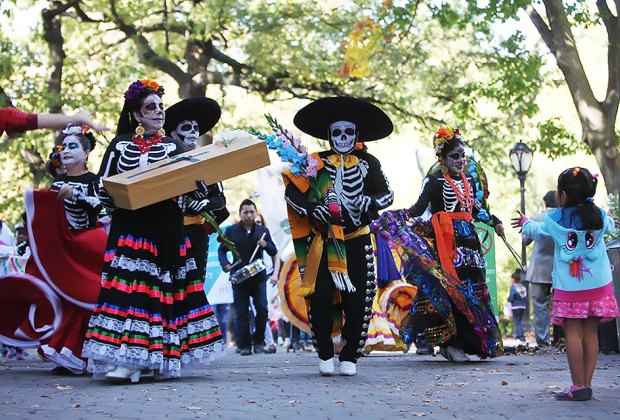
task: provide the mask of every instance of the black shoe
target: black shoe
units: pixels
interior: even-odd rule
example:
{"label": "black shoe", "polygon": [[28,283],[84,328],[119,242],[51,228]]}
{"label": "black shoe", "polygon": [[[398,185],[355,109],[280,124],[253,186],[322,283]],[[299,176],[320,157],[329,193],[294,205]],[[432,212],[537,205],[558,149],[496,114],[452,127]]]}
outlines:
{"label": "black shoe", "polygon": [[250,348],[242,348],[239,353],[241,356],[245,356],[252,355],[252,352]]}
{"label": "black shoe", "polygon": [[55,366],[51,371],[52,374],[62,376],[73,376],[74,374],[73,372],[66,368],[61,366]]}
{"label": "black shoe", "polygon": [[264,344],[255,344],[254,347],[254,354],[261,354],[265,353],[265,348]]}

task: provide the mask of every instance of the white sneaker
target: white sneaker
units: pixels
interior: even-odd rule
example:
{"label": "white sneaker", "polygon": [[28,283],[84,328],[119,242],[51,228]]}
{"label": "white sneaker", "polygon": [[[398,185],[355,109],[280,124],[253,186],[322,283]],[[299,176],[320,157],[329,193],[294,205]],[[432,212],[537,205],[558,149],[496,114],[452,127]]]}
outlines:
{"label": "white sneaker", "polygon": [[450,346],[448,346],[446,350],[447,356],[448,354],[448,359],[454,362],[458,362],[458,363],[471,361],[467,355],[466,355],[462,349]]}
{"label": "white sneaker", "polygon": [[356,375],[356,364],[352,362],[346,361],[344,361],[340,363],[340,375],[345,376],[352,376]]}
{"label": "white sneaker", "polygon": [[319,363],[319,371],[322,376],[332,376],[334,373],[335,368],[334,365],[334,361],[333,357],[327,360],[320,360]]}

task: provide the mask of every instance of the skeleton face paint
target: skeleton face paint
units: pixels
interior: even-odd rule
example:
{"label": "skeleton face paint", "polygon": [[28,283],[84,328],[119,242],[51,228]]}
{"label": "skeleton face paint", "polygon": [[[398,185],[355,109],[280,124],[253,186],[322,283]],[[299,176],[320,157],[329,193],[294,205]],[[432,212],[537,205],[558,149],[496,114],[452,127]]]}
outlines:
{"label": "skeleton face paint", "polygon": [[176,127],[175,131],[179,140],[183,143],[186,148],[190,149],[194,149],[197,145],[197,140],[199,137],[199,128],[198,123],[194,120],[185,120],[180,123]]}
{"label": "skeleton face paint", "polygon": [[461,143],[455,147],[455,148],[448,152],[443,160],[450,174],[458,174],[463,172],[465,164],[465,156],[464,147]]}
{"label": "skeleton face paint", "polygon": [[72,135],[64,138],[62,144],[61,161],[64,166],[68,169],[78,167],[83,168],[88,155],[83,148],[78,137]]}
{"label": "skeleton face paint", "polygon": [[357,131],[356,126],[354,123],[346,121],[338,121],[331,124],[329,128],[329,139],[332,150],[340,154],[348,154],[354,149],[357,138]]}
{"label": "skeleton face paint", "polygon": [[156,94],[151,94],[145,98],[139,112],[134,114],[134,116],[138,122],[141,122],[144,128],[147,133],[154,133],[163,127],[165,120],[164,106],[160,97]]}

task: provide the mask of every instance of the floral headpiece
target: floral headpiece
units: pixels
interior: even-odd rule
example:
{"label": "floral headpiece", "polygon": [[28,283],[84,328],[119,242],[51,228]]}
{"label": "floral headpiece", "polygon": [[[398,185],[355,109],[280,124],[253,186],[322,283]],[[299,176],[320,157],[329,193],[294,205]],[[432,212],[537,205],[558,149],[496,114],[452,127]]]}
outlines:
{"label": "floral headpiece", "polygon": [[90,127],[87,125],[76,125],[69,123],[66,127],[66,128],[62,130],[62,139],[72,135],[84,135],[90,132]]}
{"label": "floral headpiece", "polygon": [[147,89],[152,91],[161,97],[164,93],[164,88],[156,82],[148,79],[141,79],[132,83],[127,90],[124,95],[126,100],[134,100],[138,98],[142,94],[144,89]]}
{"label": "floral headpiece", "polygon": [[440,155],[442,150],[446,143],[456,136],[460,137],[460,132],[459,128],[441,127],[436,132],[433,137],[433,145],[436,155]]}

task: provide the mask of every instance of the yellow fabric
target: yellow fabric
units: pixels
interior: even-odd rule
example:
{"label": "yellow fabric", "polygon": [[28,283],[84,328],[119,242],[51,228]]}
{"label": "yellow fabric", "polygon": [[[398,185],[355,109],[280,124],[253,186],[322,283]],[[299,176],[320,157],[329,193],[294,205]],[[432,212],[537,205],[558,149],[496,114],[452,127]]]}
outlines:
{"label": "yellow fabric", "polygon": [[[348,240],[356,238],[363,235],[368,234],[370,233],[370,229],[369,226],[363,226],[355,231],[344,235],[345,242],[347,240]],[[374,236],[372,240],[373,244],[373,248],[376,249],[376,247],[374,243]]]}
{"label": "yellow fabric", "polygon": [[185,226],[190,225],[200,225],[204,224],[206,219],[203,216],[199,215],[196,215],[192,216],[184,216],[184,224]]}
{"label": "yellow fabric", "polygon": [[341,166],[343,159],[345,168],[350,168],[359,164],[360,160],[358,157],[350,154],[345,155],[333,154],[327,157],[329,161],[333,166],[337,168]]}
{"label": "yellow fabric", "polygon": [[[302,279],[302,284],[300,288],[300,294],[305,297],[313,293],[315,289],[316,280],[321,257],[323,253],[324,239],[320,234],[316,234],[311,242],[307,257],[305,273]],[[368,226],[364,226],[344,236],[345,241],[351,239],[370,233],[370,230]],[[345,271],[346,273],[346,267],[344,267]]]}

